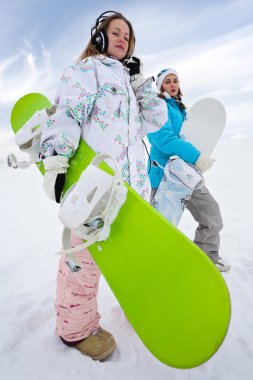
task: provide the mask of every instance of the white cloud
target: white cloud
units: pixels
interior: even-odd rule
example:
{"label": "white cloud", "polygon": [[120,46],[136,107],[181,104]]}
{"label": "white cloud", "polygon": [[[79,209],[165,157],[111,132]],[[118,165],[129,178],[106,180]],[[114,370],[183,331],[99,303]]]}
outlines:
{"label": "white cloud", "polygon": [[177,70],[180,77],[181,87],[185,97],[184,99],[187,105],[191,105],[196,101],[204,97],[213,97],[222,101],[226,108],[228,116],[227,121],[233,127],[237,126],[241,128],[248,127],[252,124],[253,117],[253,113],[251,105],[253,100],[253,86],[252,82],[253,74],[253,56],[249,47],[253,45],[253,23],[252,25],[216,38],[208,40],[204,45],[202,42],[191,44],[187,44],[178,48],[171,49],[169,48],[160,52],[158,60],[156,55],[147,55],[143,57],[145,63],[146,73],[150,75],[156,75],[162,68],[171,67]]}
{"label": "white cloud", "polygon": [[9,57],[0,61],[0,74],[1,76],[1,72],[2,72],[7,69],[8,69],[8,67],[12,65],[19,57],[19,56],[17,53],[16,55]]}
{"label": "white cloud", "polygon": [[8,59],[8,64],[6,62],[0,62],[0,66],[4,68],[0,73],[0,92],[5,95],[1,98],[0,103],[5,104],[9,104],[15,102],[20,97],[28,92],[37,91],[51,93],[51,87],[54,86],[57,79],[54,74],[53,66],[51,63],[51,53],[42,48],[37,54],[32,50],[27,51],[23,50],[17,55]]}

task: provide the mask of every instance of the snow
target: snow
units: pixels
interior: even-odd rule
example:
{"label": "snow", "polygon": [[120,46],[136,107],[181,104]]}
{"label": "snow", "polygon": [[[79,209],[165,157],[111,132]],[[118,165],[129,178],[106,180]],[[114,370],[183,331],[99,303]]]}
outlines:
{"label": "snow", "polygon": [[[24,170],[0,169],[1,192],[0,203],[1,270],[0,283],[1,321],[0,356],[0,379],[17,380],[42,380],[46,379],[63,380],[79,379],[93,380],[150,380],[155,378],[161,380],[251,380],[253,370],[253,299],[251,295],[253,286],[253,252],[252,223],[253,205],[251,201],[253,180],[251,174],[253,143],[253,137],[242,138],[221,140],[213,156],[217,161],[214,166],[206,175],[206,185],[220,204],[224,222],[221,241],[221,255],[229,260],[232,266],[231,272],[222,274],[230,291],[232,303],[232,316],[228,334],[218,352],[207,362],[197,368],[183,370],[167,367],[151,355],[138,338],[104,279],[101,279],[98,301],[101,317],[101,325],[113,333],[117,342],[117,349],[110,359],[102,363],[93,361],[82,355],[75,349],[64,346],[54,332],[55,322],[54,309],[55,287],[58,257],[53,253],[59,249],[61,242],[61,225],[57,218],[58,206],[46,198],[42,188],[42,176],[34,166]],[[179,227],[192,239],[196,225],[189,213],[185,213]],[[1,160],[7,150],[6,146],[1,152]]]}

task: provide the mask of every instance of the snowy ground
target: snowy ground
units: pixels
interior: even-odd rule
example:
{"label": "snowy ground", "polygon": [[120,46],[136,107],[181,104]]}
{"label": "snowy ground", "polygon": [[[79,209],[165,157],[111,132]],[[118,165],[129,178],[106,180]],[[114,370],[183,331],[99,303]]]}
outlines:
{"label": "snowy ground", "polygon": [[[253,204],[251,200],[253,183],[252,174],[253,138],[224,139],[220,142],[214,155],[217,161],[206,177],[207,186],[220,203],[224,221],[224,229],[222,233],[221,255],[229,259],[232,266],[231,272],[223,274],[231,293],[232,305],[232,318],[228,334],[223,344],[214,357],[201,366],[190,370],[179,370],[165,366],[152,356],[143,345],[126,319],[123,312],[103,278],[100,283],[99,308],[102,317],[101,325],[114,334],[118,345],[117,350],[108,361],[101,363],[90,360],[74,349],[64,346],[54,334],[54,307],[56,272],[58,259],[53,253],[60,247],[61,227],[57,219],[58,206],[48,200],[42,190],[42,178],[35,166],[23,171],[7,169],[0,169],[0,224],[1,248],[0,305],[1,330],[0,345],[0,378],[6,380],[51,380],[70,380],[75,379],[98,380],[180,380],[251,380],[253,371],[253,253],[252,224]],[[185,213],[180,227],[189,237],[193,236],[195,225],[190,215]],[[6,149],[1,149],[1,158],[3,157]]]}

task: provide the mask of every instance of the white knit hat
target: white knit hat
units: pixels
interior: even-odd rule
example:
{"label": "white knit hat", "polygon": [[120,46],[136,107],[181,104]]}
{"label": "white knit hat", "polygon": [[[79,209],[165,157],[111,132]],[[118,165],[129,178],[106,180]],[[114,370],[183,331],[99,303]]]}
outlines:
{"label": "white knit hat", "polygon": [[166,77],[167,75],[172,74],[173,74],[178,77],[178,76],[177,72],[174,69],[168,68],[166,69],[161,70],[157,76],[156,80],[156,84],[159,91],[161,90],[161,88],[163,81]]}

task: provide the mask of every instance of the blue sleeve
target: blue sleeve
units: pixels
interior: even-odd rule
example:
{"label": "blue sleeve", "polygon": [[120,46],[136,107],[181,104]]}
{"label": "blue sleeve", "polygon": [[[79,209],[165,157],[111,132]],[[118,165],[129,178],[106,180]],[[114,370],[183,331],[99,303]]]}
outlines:
{"label": "blue sleeve", "polygon": [[185,162],[194,164],[200,155],[200,151],[199,151],[190,143],[181,139],[181,138],[174,133],[170,119],[169,119],[159,131],[154,132],[147,135],[149,141],[151,145],[155,147],[161,152],[168,155],[168,159],[171,156],[176,155],[183,159]]}

